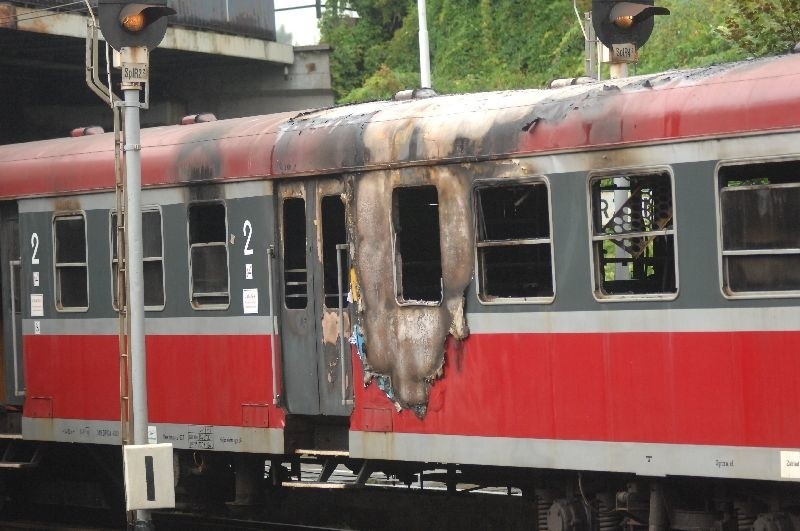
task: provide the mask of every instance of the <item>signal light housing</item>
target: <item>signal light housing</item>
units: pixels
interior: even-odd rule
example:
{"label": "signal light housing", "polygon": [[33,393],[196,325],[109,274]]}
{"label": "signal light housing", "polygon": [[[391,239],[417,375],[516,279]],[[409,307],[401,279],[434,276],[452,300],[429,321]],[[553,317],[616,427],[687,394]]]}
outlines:
{"label": "signal light housing", "polygon": [[167,29],[167,16],[176,14],[175,10],[167,6],[166,0],[152,0],[148,2],[134,2],[118,0],[99,0],[98,11],[101,30],[105,39],[114,49],[119,50],[124,47],[145,47],[153,50],[162,41]]}
{"label": "signal light housing", "polygon": [[654,28],[654,15],[669,15],[670,11],[663,7],[655,7],[655,0],[620,1],[616,0],[592,0],[592,14],[593,26],[598,39],[606,46],[610,48],[616,44],[634,44],[637,50],[647,42]]}

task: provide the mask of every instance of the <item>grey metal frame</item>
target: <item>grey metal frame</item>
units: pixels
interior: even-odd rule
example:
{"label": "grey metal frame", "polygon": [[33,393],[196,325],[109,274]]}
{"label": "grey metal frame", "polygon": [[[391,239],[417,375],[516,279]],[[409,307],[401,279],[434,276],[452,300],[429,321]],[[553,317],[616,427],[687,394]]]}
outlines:
{"label": "grey metal frame", "polygon": [[[714,180],[715,190],[715,210],[717,229],[717,239],[719,278],[719,288],[723,297],[730,300],[745,299],[786,298],[800,298],[800,290],[776,291],[740,292],[734,292],[727,289],[727,276],[725,256],[730,256],[779,254],[781,255],[800,254],[800,249],[784,250],[738,251],[725,251],[723,244],[723,228],[722,223],[720,170],[725,167],[744,165],[753,165],[778,162],[800,162],[799,156],[787,156],[783,157],[758,157],[754,158],[722,160],[717,163]],[[800,178],[798,178],[798,184],[789,186],[800,187]],[[774,186],[786,186],[784,185],[770,185]]]}
{"label": "grey metal frame", "polygon": [[[228,211],[226,202],[223,200],[210,200],[208,201],[190,201],[186,205],[187,224],[186,222],[188,253],[189,283],[190,290],[189,293],[189,302],[191,307],[195,310],[223,310],[230,307],[231,300],[230,277],[230,257],[227,234],[229,234],[228,223]],[[227,295],[228,299],[228,304],[198,304],[194,302],[195,295],[194,284],[194,277],[192,267],[192,249],[196,247],[211,247],[213,246],[224,246],[226,255],[226,282],[227,289],[225,293],[219,292],[219,295]],[[204,244],[191,244],[190,218],[189,211],[192,206],[208,204],[216,204],[222,204],[225,210],[225,230],[226,238],[222,243]],[[218,294],[212,293],[207,293],[202,296],[215,296]]]}
{"label": "grey metal frame", "polygon": [[[499,178],[487,179],[479,179],[474,182],[472,191],[473,201],[475,246],[474,250],[476,295],[479,303],[483,305],[526,304],[552,304],[555,300],[557,292],[556,279],[555,255],[553,241],[553,215],[551,185],[547,176],[541,176],[518,178],[511,176],[504,176]],[[543,183],[547,193],[549,232],[551,238],[532,240],[513,240],[522,244],[549,244],[551,251],[551,271],[553,295],[549,297],[498,297],[492,300],[487,300],[483,298],[481,282],[482,274],[481,264],[478,255],[478,248],[482,246],[479,238],[478,223],[477,194],[478,190],[484,188]],[[509,245],[505,242],[501,242],[497,245]],[[494,244],[488,243],[483,246],[487,247]]]}
{"label": "grey metal frame", "polygon": [[[671,166],[644,166],[642,167],[629,167],[596,171],[591,171],[587,174],[586,185],[587,217],[590,253],[591,291],[595,300],[599,302],[671,301],[677,299],[680,294],[679,253],[678,236],[678,220],[675,189],[675,178]],[[600,179],[615,177],[624,177],[636,175],[648,175],[665,174],[669,176],[672,204],[673,228],[669,230],[653,231],[639,234],[656,235],[672,235],[674,242],[675,293],[631,294],[601,294],[597,288],[598,282],[597,260],[595,254],[595,242],[614,238],[614,236],[598,236],[594,235],[592,201],[592,183]],[[635,236],[640,233],[632,233],[625,236]]]}
{"label": "grey metal frame", "polygon": [[[164,244],[163,213],[160,205],[149,205],[142,208],[142,216],[147,212],[152,212],[156,211],[159,213],[161,237],[161,253],[157,260],[161,262],[162,272],[162,291],[164,295],[164,304],[156,306],[145,306],[145,311],[163,311],[166,305],[166,283],[164,271]],[[114,257],[113,238],[112,233],[114,229],[111,221],[116,213],[115,208],[109,211],[109,248],[111,272],[112,277],[111,282],[112,289],[111,291],[112,307],[117,311],[119,310],[117,302],[115,299],[115,293],[113,289],[114,281],[114,265],[115,261]],[[151,257],[143,257],[143,262],[156,261]],[[142,238],[147,238],[144,234]]]}
{"label": "grey metal frame", "polygon": [[[52,217],[51,221],[52,243],[52,256],[54,287],[54,292],[53,303],[57,312],[70,313],[87,312],[91,304],[90,294],[91,296],[88,259],[88,226],[86,212],[80,209],[79,211],[73,211],[55,212]],[[59,264],[57,262],[57,248],[55,224],[59,218],[77,218],[79,217],[83,220],[85,245],[84,252],[84,262]],[[75,266],[82,265],[86,271],[86,295],[87,305],[84,307],[60,307],[59,304],[61,293],[61,286],[58,274],[58,267]]]}

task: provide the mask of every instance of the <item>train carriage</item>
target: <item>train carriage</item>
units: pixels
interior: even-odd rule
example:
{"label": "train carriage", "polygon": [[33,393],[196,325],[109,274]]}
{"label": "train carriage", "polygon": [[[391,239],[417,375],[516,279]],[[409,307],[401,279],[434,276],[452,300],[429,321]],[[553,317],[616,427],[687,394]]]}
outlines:
{"label": "train carriage", "polygon": [[[549,529],[582,529],[599,524],[579,480],[589,480],[606,516],[604,528],[800,529],[800,359],[800,247],[796,214],[800,208],[800,55],[794,55],[554,89],[432,97],[149,129],[142,132],[142,159],[148,410],[153,440],[173,443],[182,463],[217,456],[260,456],[236,461],[243,490],[246,463],[281,462],[302,454],[363,461],[364,468],[406,472],[426,463],[441,464],[535,489],[552,517]],[[113,134],[0,146],[0,258],[2,269],[4,392],[8,432],[19,419],[24,440],[116,446],[120,443],[120,371]],[[679,496],[685,477],[710,485],[701,502]]]}

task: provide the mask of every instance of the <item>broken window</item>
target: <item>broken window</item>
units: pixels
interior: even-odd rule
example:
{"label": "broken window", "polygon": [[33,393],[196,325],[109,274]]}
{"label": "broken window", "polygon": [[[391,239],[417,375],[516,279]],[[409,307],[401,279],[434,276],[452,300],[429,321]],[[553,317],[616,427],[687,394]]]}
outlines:
{"label": "broken window", "polygon": [[800,292],[800,233],[797,229],[797,217],[800,210],[800,161],[786,161],[721,167],[719,171],[720,225],[722,253],[723,287],[728,294],[755,294],[765,292]]}
{"label": "broken window", "polygon": [[226,208],[223,202],[204,202],[190,204],[188,209],[189,225],[189,236],[192,304],[196,307],[214,307],[227,306],[229,302],[229,289]]}
{"label": "broken window", "polygon": [[[146,310],[156,310],[163,309],[165,302],[161,210],[151,208],[142,211],[143,264],[144,284],[144,302]],[[111,212],[111,244],[112,266],[112,302],[115,309],[119,308],[118,297],[118,280],[119,260],[117,252],[117,212]]]}
{"label": "broken window", "polygon": [[598,177],[590,181],[591,196],[592,240],[594,263],[595,292],[598,297],[673,297],[677,292],[677,284],[672,186],[670,173],[657,173]]}
{"label": "broken window", "polygon": [[476,198],[478,279],[479,298],[485,302],[508,300],[531,302],[550,302],[554,295],[554,276],[552,262],[552,246],[548,191],[546,182],[538,182],[480,186],[475,192]]}
{"label": "broken window", "polygon": [[396,290],[397,299],[402,303],[439,303],[442,299],[442,276],[438,192],[435,186],[396,188],[393,193],[393,224],[395,244]]}
{"label": "broken window", "polygon": [[303,309],[307,307],[308,296],[307,289],[308,278],[306,244],[306,217],[305,200],[301,198],[286,198],[283,202],[284,295],[285,304],[287,309]]}
{"label": "broken window", "polygon": [[[338,250],[337,245],[345,244],[347,239],[345,220],[345,205],[340,195],[324,196],[320,203],[322,226],[322,232],[324,288],[324,303],[326,308],[339,308],[339,291],[340,281],[343,296],[342,301],[343,307],[347,307],[348,302],[346,296],[349,291],[349,278],[347,262],[349,256],[347,252]],[[341,276],[337,275],[341,266]]]}
{"label": "broken window", "polygon": [[53,218],[55,258],[56,296],[56,307],[60,310],[84,310],[88,308],[88,272],[86,230],[85,219],[83,213],[73,215],[59,215]]}

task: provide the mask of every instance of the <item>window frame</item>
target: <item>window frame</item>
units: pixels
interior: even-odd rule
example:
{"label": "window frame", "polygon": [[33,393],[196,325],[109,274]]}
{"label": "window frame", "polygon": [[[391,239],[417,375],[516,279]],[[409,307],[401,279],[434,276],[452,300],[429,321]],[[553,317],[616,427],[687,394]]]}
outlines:
{"label": "window frame", "polygon": [[[678,212],[675,189],[675,179],[673,168],[667,165],[615,168],[591,171],[587,174],[586,185],[587,217],[591,290],[593,298],[599,303],[614,303],[668,301],[675,301],[680,296],[680,276]],[[665,175],[669,178],[672,203],[672,229],[659,231],[659,235],[672,236],[673,240],[674,259],[675,293],[610,294],[603,293],[598,277],[599,272],[598,268],[599,262],[595,256],[595,242],[613,238],[609,236],[595,236],[593,217],[593,193],[592,186],[595,181],[607,178],[638,176]]]}
{"label": "window frame", "polygon": [[[557,294],[554,239],[553,234],[553,216],[551,183],[548,177],[543,175],[523,178],[505,177],[475,180],[472,188],[474,235],[474,252],[476,297],[481,305],[491,306],[496,305],[544,305],[553,304]],[[551,265],[552,295],[545,297],[495,297],[490,300],[483,297],[481,282],[483,273],[479,256],[480,238],[479,224],[478,193],[480,189],[494,188],[505,186],[513,186],[536,185],[544,184],[547,196],[549,233],[549,238],[544,241],[538,238],[535,242],[520,245],[542,245],[546,244],[550,246]],[[512,241],[525,241],[523,240],[508,240]]]}
{"label": "window frame", "polygon": [[[732,300],[761,299],[787,299],[800,297],[800,290],[733,292],[727,286],[727,281],[723,232],[723,222],[721,204],[722,183],[720,173],[723,168],[727,167],[786,162],[796,162],[800,167],[800,157],[754,157],[749,158],[720,160],[716,165],[714,178],[715,194],[715,208],[717,237],[718,278],[720,292],[725,299]],[[728,256],[758,256],[760,253],[751,253],[739,251],[734,251]],[[773,251],[769,254],[780,254],[785,255],[798,253],[782,253]],[[800,177],[796,186],[800,188]]]}
{"label": "window frame", "polygon": [[[301,185],[300,189],[295,192],[290,192],[279,198],[280,255],[281,259],[280,281],[281,287],[281,303],[284,311],[309,311],[309,304],[313,304],[313,297],[308,297],[309,285],[312,281],[309,265],[308,247],[309,243],[308,236],[308,203],[304,187]],[[294,294],[290,297],[287,291],[287,287],[290,283],[294,286],[299,285],[296,280],[289,281],[287,278],[286,259],[286,247],[287,239],[285,218],[286,204],[290,200],[301,200],[303,204],[303,233],[305,237],[303,243],[303,250],[305,262],[304,285],[305,295],[301,296]],[[297,299],[305,298],[304,306],[297,308],[290,308],[286,301],[290,298]],[[299,270],[289,270],[294,274]]]}
{"label": "window frame", "polygon": [[[52,243],[52,255],[53,277],[54,281],[53,288],[53,301],[56,312],[65,313],[84,313],[88,312],[91,305],[90,294],[90,283],[88,259],[88,247],[89,243],[88,234],[88,224],[85,210],[74,210],[72,211],[64,211],[54,212],[51,219]],[[60,304],[61,294],[61,286],[59,280],[58,270],[59,270],[56,223],[59,218],[70,218],[74,219],[79,218],[83,220],[84,240],[84,262],[65,262],[60,266],[65,268],[65,264],[72,264],[72,266],[81,266],[85,269],[86,283],[86,306],[70,306],[66,307]]]}
{"label": "window frame", "polygon": [[[442,260],[441,237],[442,233],[441,214],[441,197],[439,193],[439,188],[435,183],[429,182],[419,184],[403,184],[391,187],[391,202],[389,215],[390,225],[390,237],[392,253],[392,269],[393,277],[394,297],[397,304],[402,307],[437,307],[442,305],[445,299],[444,290],[444,272],[442,266]],[[439,222],[438,230],[439,238],[439,252],[440,268],[442,268],[442,276],[440,279],[440,295],[439,300],[435,301],[415,300],[414,299],[408,300],[403,297],[403,284],[397,280],[402,280],[402,270],[398,273],[398,258],[400,254],[397,239],[398,234],[395,225],[395,191],[407,188],[435,188],[437,196],[437,215]]]}
{"label": "window frame", "polygon": [[[224,199],[213,199],[211,200],[201,200],[188,202],[186,206],[186,229],[187,239],[189,282],[189,303],[192,309],[200,311],[215,310],[225,310],[230,307],[232,298],[231,291],[230,258],[229,243],[228,238],[229,232],[229,228],[227,212],[227,205]],[[223,304],[212,303],[206,304],[198,304],[195,300],[194,279],[192,259],[192,251],[195,246],[207,247],[214,246],[220,246],[219,241],[212,245],[207,243],[201,244],[191,244],[191,218],[190,211],[193,206],[210,204],[221,204],[224,210],[225,232],[225,237],[222,243],[224,247],[226,256],[226,294],[228,298],[227,303]],[[213,295],[203,294],[207,296]]]}
{"label": "window frame", "polygon": [[[327,306],[327,301],[328,297],[336,297],[338,300],[338,284],[336,294],[326,294],[325,277],[325,247],[326,243],[325,236],[325,230],[330,223],[326,223],[323,214],[323,204],[325,199],[334,197],[339,199],[342,205],[343,221],[343,225],[345,237],[343,244],[350,245],[347,230],[347,204],[341,191],[337,192],[330,192],[322,191],[318,188],[317,192],[316,217],[319,222],[317,227],[319,244],[322,248],[321,255],[322,295],[322,309],[329,311],[338,311],[339,308],[338,303],[331,307]],[[349,253],[345,253],[347,257],[346,261],[342,261],[342,279],[343,298],[342,302],[344,311],[346,311],[350,304],[347,299],[347,295],[350,291],[350,282],[349,275],[350,265]],[[334,247],[334,257],[338,256],[342,252]]]}
{"label": "window frame", "polygon": [[[164,230],[163,211],[161,205],[148,205],[141,208],[142,215],[148,212],[158,212],[159,214],[161,237],[161,254],[159,258],[161,263],[162,279],[162,291],[164,298],[164,304],[152,306],[145,305],[145,311],[163,311],[166,306],[166,285],[164,257]],[[113,233],[114,227],[112,220],[117,213],[117,209],[109,209],[109,248],[111,283],[111,301],[112,307],[115,311],[119,311],[114,288],[114,262],[115,264],[114,254],[115,250],[113,245],[114,239]],[[143,262],[152,261],[147,258],[143,256]]]}

